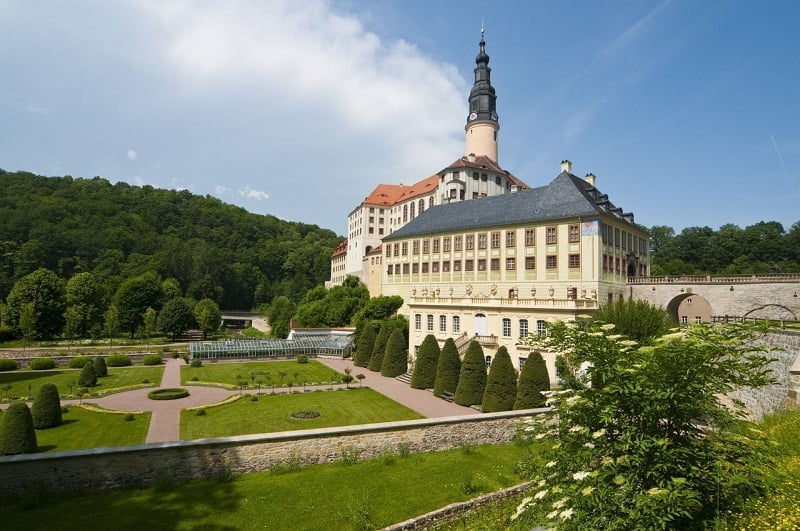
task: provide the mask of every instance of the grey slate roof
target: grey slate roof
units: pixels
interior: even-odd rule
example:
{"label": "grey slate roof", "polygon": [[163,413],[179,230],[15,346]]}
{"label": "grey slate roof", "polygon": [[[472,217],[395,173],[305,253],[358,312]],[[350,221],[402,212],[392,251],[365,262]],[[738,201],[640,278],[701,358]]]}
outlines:
{"label": "grey slate roof", "polygon": [[439,205],[429,208],[403,227],[383,238],[383,242],[427,234],[465,230],[479,228],[575,217],[588,217],[613,216],[620,222],[636,228],[634,224],[622,217],[622,211],[609,202],[607,197],[584,180],[566,172],[562,172],[548,185],[506,194]]}

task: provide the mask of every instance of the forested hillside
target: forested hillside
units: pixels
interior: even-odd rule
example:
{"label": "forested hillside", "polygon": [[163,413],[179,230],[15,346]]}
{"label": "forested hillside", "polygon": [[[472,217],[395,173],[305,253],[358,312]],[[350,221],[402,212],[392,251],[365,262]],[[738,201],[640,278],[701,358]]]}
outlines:
{"label": "forested hillside", "polygon": [[323,283],[329,276],[329,256],[340,239],[334,232],[310,225],[253,214],[209,196],[121,183],[113,184],[101,178],[44,177],[24,172],[11,173],[0,170],[0,300],[5,300],[16,281],[40,268],[47,268],[65,281],[82,272],[90,272],[101,289],[106,306],[124,281],[148,273],[155,273],[162,279],[176,278],[182,294],[197,300],[210,297],[224,309],[248,309],[280,295],[299,302],[308,290]]}
{"label": "forested hillside", "polygon": [[800,272],[800,222],[795,222],[787,233],[780,222],[762,222],[743,228],[731,224],[723,225],[716,231],[708,227],[687,227],[678,235],[670,226],[654,226],[649,229],[652,255],[651,275],[720,274],[766,274]]}

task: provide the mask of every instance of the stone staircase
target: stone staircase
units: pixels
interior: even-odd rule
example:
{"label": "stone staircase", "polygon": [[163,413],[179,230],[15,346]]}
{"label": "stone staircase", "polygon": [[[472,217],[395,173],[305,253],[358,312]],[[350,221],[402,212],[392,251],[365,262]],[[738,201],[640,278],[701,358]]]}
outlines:
{"label": "stone staircase", "polygon": [[405,373],[400,375],[396,377],[397,380],[410,385],[412,377],[412,373],[411,372],[407,372]]}

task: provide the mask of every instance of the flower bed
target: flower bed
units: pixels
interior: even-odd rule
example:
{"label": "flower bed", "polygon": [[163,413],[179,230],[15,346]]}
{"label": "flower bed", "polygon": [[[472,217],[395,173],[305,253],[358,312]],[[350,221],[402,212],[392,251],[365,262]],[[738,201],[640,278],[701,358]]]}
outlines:
{"label": "flower bed", "polygon": [[171,400],[184,398],[189,396],[189,391],[185,389],[179,388],[164,388],[162,389],[157,389],[148,393],[148,398],[155,400]]}

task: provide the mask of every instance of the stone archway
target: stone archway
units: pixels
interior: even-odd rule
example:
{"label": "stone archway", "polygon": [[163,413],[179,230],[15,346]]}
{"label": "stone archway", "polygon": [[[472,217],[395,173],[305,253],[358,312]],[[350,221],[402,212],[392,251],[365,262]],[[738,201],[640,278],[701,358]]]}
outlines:
{"label": "stone archway", "polygon": [[797,319],[795,312],[785,306],[777,304],[767,304],[762,306],[752,309],[745,313],[742,317],[748,317],[760,319],[777,320],[789,320],[796,321]]}
{"label": "stone archway", "polygon": [[684,324],[700,322],[710,322],[713,314],[711,305],[705,297],[694,293],[683,293],[671,299],[667,305],[667,311],[675,323]]}

